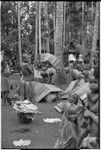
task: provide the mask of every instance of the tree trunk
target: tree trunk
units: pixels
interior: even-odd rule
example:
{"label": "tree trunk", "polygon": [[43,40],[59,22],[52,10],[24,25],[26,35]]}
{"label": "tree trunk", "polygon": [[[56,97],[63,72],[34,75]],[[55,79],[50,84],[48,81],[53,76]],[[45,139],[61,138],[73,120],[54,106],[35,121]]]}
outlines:
{"label": "tree trunk", "polygon": [[[1,20],[1,1],[0,3],[0,22]],[[1,24],[0,26],[0,42],[1,40]],[[1,43],[0,45],[0,51],[1,49]]]}
{"label": "tree trunk", "polygon": [[35,63],[37,61],[37,57],[38,47],[38,2],[36,2],[36,36],[35,34],[36,38],[35,36],[36,40],[35,45],[36,45],[35,50]]}
{"label": "tree trunk", "polygon": [[18,2],[18,41],[19,45],[18,43],[19,51],[19,60],[20,66],[22,62],[22,58],[21,45],[21,35],[20,22],[20,2]]}
{"label": "tree trunk", "polygon": [[59,60],[61,60],[63,63],[62,52],[63,54],[62,45],[62,38],[63,24],[63,2],[57,2],[57,10],[56,25],[55,40],[55,54]]}
{"label": "tree trunk", "polygon": [[57,69],[55,70],[58,70],[55,78],[54,83],[59,87],[61,86],[59,85],[66,84],[66,75],[64,70],[63,57],[63,53],[62,38],[63,24],[63,2],[57,2],[57,10],[56,14],[57,12],[56,20],[56,24],[55,39],[55,53],[56,57],[60,60],[60,62],[57,66]]}
{"label": "tree trunk", "polygon": [[82,43],[83,53],[84,57],[86,53],[86,45],[85,47],[86,43],[86,26],[85,13],[85,2],[82,2]]}
{"label": "tree trunk", "polygon": [[41,2],[37,2],[39,3],[39,55],[41,55]]}
{"label": "tree trunk", "polygon": [[55,34],[56,30],[55,32],[56,28],[56,2],[54,2],[54,6],[53,17],[53,22],[54,34],[54,52],[55,50]]}
{"label": "tree trunk", "polygon": [[[49,31],[49,26],[48,13],[48,1],[47,4],[47,25]],[[49,38],[47,38],[47,52],[49,53],[50,52],[49,49]]]}
{"label": "tree trunk", "polygon": [[[66,28],[65,39],[66,41],[65,40],[65,45],[68,45],[69,43],[69,19],[67,15],[66,20]],[[68,14],[69,2],[66,2],[66,10]]]}
{"label": "tree trunk", "polygon": [[43,43],[44,53],[46,53],[46,41],[44,39]]}
{"label": "tree trunk", "polygon": [[94,26],[93,39],[92,45],[91,58],[91,64],[92,68],[94,65],[93,62],[94,64],[93,60],[93,56],[96,49],[97,44],[98,32],[98,21],[99,9],[98,11],[99,7],[99,2],[96,2],[96,8],[95,21]]}
{"label": "tree trunk", "polygon": [[[46,21],[47,31],[49,29],[48,18],[48,2],[45,2],[45,11]],[[46,50],[48,54],[49,52],[49,36],[46,40]]]}
{"label": "tree trunk", "polygon": [[65,37],[66,29],[66,2],[64,2],[63,5],[63,46],[65,46],[65,41],[66,41]]}
{"label": "tree trunk", "polygon": [[93,13],[94,9],[93,6],[93,2],[91,2],[92,12],[92,23],[93,21]]}
{"label": "tree trunk", "polygon": [[8,37],[9,33],[9,29],[10,28],[6,27],[6,34]]}
{"label": "tree trunk", "polygon": [[[85,49],[86,55],[87,53],[87,46],[86,48],[87,42],[87,15],[85,15],[84,18],[84,23],[85,21],[84,28],[84,38],[85,40],[84,41]],[[85,12],[89,11],[88,10],[86,2],[85,3]]]}

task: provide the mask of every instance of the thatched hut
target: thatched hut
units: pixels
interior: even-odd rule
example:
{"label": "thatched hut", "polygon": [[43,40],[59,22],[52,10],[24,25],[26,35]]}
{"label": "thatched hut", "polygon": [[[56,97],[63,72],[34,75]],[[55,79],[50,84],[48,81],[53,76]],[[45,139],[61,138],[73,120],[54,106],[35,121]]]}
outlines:
{"label": "thatched hut", "polygon": [[65,65],[68,64],[68,58],[69,54],[73,54],[76,58],[76,60],[79,56],[79,54],[82,54],[83,50],[82,45],[79,44],[74,41],[72,41],[64,48],[63,53],[63,60]]}

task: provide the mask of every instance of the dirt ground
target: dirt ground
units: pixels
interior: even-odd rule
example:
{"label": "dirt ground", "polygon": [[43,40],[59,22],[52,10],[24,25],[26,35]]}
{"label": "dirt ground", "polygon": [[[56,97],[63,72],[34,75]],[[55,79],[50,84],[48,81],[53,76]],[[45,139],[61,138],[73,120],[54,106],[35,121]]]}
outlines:
{"label": "dirt ground", "polygon": [[[32,123],[28,124],[23,124],[19,123],[16,112],[14,112],[13,107],[8,105],[7,103],[4,107],[4,105],[2,105],[1,118],[1,139],[2,137],[1,143],[1,147],[4,148],[42,148],[53,148],[57,139],[59,135],[59,128],[60,122],[54,123],[47,123],[43,121],[43,119],[50,118],[57,118],[61,119],[62,115],[55,110],[54,107],[56,104],[60,102],[61,101],[59,101],[52,103],[48,103],[44,102],[38,103],[35,102],[35,106],[36,105],[39,107],[39,111],[43,112],[42,113],[41,115],[37,115]],[[28,146],[14,146],[13,142],[16,140],[22,140],[20,139],[27,140],[31,140],[31,144]],[[17,74],[12,74],[14,75],[10,76],[10,79],[13,79],[20,80],[20,76]],[[62,85],[60,86],[65,86],[63,85]]]}
{"label": "dirt ground", "polygon": [[[54,103],[45,103],[47,102],[40,103],[36,103],[36,104],[39,108],[40,111],[44,113],[43,114],[35,116],[35,120],[32,123],[28,124],[20,124],[16,114],[16,112],[14,112],[12,106],[7,105],[3,106],[2,107],[2,111],[1,115],[2,123],[1,122],[2,128],[1,126],[2,130],[1,136],[2,138],[1,144],[2,148],[53,148],[58,136],[59,136],[59,126],[60,122],[54,123],[47,123],[43,121],[43,119],[50,118],[60,118],[61,120],[62,115],[57,112],[54,108],[54,107],[58,101]],[[19,139],[27,140],[31,140],[31,144],[28,146],[14,146],[13,142],[16,140],[21,140]]]}

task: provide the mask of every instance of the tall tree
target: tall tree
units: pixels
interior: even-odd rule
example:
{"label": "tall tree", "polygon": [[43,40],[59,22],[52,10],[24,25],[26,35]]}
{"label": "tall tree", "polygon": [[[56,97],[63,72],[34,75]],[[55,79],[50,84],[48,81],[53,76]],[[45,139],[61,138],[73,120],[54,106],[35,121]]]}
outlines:
{"label": "tall tree", "polygon": [[66,41],[65,37],[66,27],[66,2],[64,2],[63,5],[63,46],[65,46],[65,41]]}
{"label": "tall tree", "polygon": [[39,55],[41,55],[41,2],[37,2],[39,3]]}
{"label": "tall tree", "polygon": [[[1,21],[1,1],[0,3],[0,23]],[[0,27],[0,43],[1,41],[1,25]],[[0,45],[0,50],[1,48],[1,43]]]}
{"label": "tall tree", "polygon": [[36,30],[35,34],[36,32],[35,37],[36,41],[35,39],[36,42],[35,43],[36,48],[35,46],[35,61],[37,61],[37,55],[38,47],[37,49],[38,45],[38,2],[36,2],[36,27],[35,25],[36,29]]}
{"label": "tall tree", "polygon": [[48,37],[44,38],[45,46],[46,52],[49,53],[49,21],[48,17],[49,19],[48,9],[48,5],[49,3],[48,2],[44,2],[44,8],[45,22],[45,30],[46,28],[45,33],[47,36]]}
{"label": "tall tree", "polygon": [[68,14],[69,2],[66,2],[66,21],[65,30],[66,28],[65,37],[65,45],[69,44],[69,18]]}
{"label": "tall tree", "polygon": [[22,61],[22,57],[21,46],[21,35],[20,22],[20,12],[21,14],[20,9],[20,2],[18,2],[18,30],[19,40],[19,44],[18,42],[19,46],[19,62],[21,66]]}
{"label": "tall tree", "polygon": [[56,77],[54,81],[55,82],[57,86],[59,86],[66,83],[66,75],[64,70],[63,57],[63,50],[62,39],[63,35],[62,37],[63,32],[62,34],[63,30],[63,2],[57,2],[57,10],[56,15],[57,13],[56,18],[56,24],[55,39],[55,54],[60,61],[57,66],[57,71],[58,69]]}
{"label": "tall tree", "polygon": [[55,40],[55,54],[57,57],[58,59],[59,57],[59,61],[60,59],[63,63],[62,52],[63,54],[62,45],[62,38],[63,24],[63,2],[57,2],[57,12],[56,21],[56,25]]}
{"label": "tall tree", "polygon": [[56,2],[52,3],[55,5],[53,6],[54,8],[52,15],[53,19],[52,17],[53,21],[53,25],[54,31],[54,37],[53,35],[54,39],[54,51],[55,49],[55,34],[56,30],[55,32],[56,28]]}
{"label": "tall tree", "polygon": [[93,56],[96,49],[98,36],[98,23],[99,9],[99,2],[96,2],[96,8],[95,19],[94,28],[93,32],[94,30],[93,35],[93,40],[92,45],[91,58],[91,65],[93,68],[94,63],[93,60]]}
{"label": "tall tree", "polygon": [[85,2],[82,2],[82,41],[83,55],[87,54],[86,53],[86,45],[85,47],[86,43],[86,26],[85,13]]}
{"label": "tall tree", "polygon": [[92,21],[93,19],[93,10],[94,12],[93,2],[91,2],[92,12]]}

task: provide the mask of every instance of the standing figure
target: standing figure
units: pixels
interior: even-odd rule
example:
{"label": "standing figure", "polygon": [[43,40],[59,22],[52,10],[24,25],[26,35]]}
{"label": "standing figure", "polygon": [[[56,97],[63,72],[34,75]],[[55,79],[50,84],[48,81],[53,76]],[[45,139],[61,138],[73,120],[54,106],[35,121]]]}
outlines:
{"label": "standing figure", "polygon": [[8,78],[10,75],[10,68],[6,60],[4,63],[4,72]]}
{"label": "standing figure", "polygon": [[47,68],[46,72],[48,75],[49,82],[47,83],[52,84],[52,78],[53,80],[55,73],[56,75],[56,71],[55,68],[50,65],[48,69]]}
{"label": "standing figure", "polygon": [[76,69],[74,69],[74,65],[76,61],[76,57],[75,59],[74,55],[70,54],[69,57],[69,61],[68,59],[69,62],[68,67],[65,68],[65,71],[67,75],[67,80],[68,78],[67,82],[68,80],[67,86],[72,82],[70,81],[76,80],[81,78],[85,78],[84,77],[81,71],[79,71]]}
{"label": "standing figure", "polygon": [[41,75],[43,78],[43,82],[45,83],[52,84],[52,79],[53,77],[56,73],[56,71],[54,67],[52,67],[52,65],[48,62],[44,62],[43,65],[43,72],[42,70]]}
{"label": "standing figure", "polygon": [[33,99],[35,95],[34,91],[33,93],[33,88],[31,82],[34,81],[34,67],[30,62],[31,59],[29,58],[31,57],[26,54],[24,54],[23,57],[23,62],[21,66],[22,77],[21,80],[19,90],[17,91],[20,97],[22,97],[22,100],[27,99],[27,98],[31,100],[29,101],[33,101]]}
{"label": "standing figure", "polygon": [[43,62],[42,67],[41,75],[43,79],[44,84],[45,83],[48,83],[49,79],[48,74],[47,75],[46,71],[49,67],[49,63],[46,61],[47,62]]}
{"label": "standing figure", "polygon": [[84,60],[82,55],[80,53],[77,66],[77,70],[83,72],[84,68],[85,64],[84,66]]}
{"label": "standing figure", "polygon": [[8,78],[10,75],[10,70],[8,65],[7,62],[2,62],[1,69],[1,96],[3,100],[3,101],[5,105],[7,101],[8,103],[9,86],[8,79]]}

